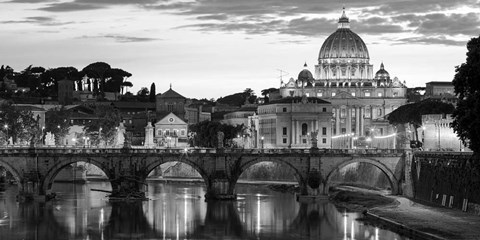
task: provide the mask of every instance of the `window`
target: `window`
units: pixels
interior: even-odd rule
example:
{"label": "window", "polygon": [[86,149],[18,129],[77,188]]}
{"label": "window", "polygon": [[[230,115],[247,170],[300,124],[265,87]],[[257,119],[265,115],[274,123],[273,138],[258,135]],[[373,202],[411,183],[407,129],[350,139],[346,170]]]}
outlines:
{"label": "window", "polygon": [[340,116],[341,118],[345,118],[346,116],[346,109],[345,108],[341,108]]}
{"label": "window", "polygon": [[183,128],[181,131],[180,129],[180,134],[181,136],[185,136],[185,131]]}
{"label": "window", "polygon": [[173,130],[173,136],[178,136],[178,130],[174,129],[176,130]]}
{"label": "window", "polygon": [[171,130],[167,129],[165,131],[165,136],[169,136],[170,135],[170,131]]}
{"label": "window", "polygon": [[323,97],[323,92],[318,92],[317,95],[317,97]]}
{"label": "window", "polygon": [[301,127],[302,131],[302,135],[307,135],[308,129],[308,125],[305,123],[303,123]]}
{"label": "window", "polygon": [[364,118],[371,118],[371,110],[370,106],[367,106],[365,107]]}
{"label": "window", "polygon": [[283,143],[286,144],[287,142],[287,138],[283,138]]}
{"label": "window", "polygon": [[158,130],[158,134],[156,135],[161,136],[162,134],[162,130]]}
{"label": "window", "polygon": [[322,143],[325,144],[327,143],[327,139],[326,138],[322,138]]}
{"label": "window", "polygon": [[324,127],[322,129],[322,135],[327,135],[327,129],[328,128]]}
{"label": "window", "polygon": [[344,134],[346,133],[346,128],[341,128],[341,133]]}
{"label": "window", "polygon": [[336,96],[336,93],[334,92],[332,92],[332,97]]}
{"label": "window", "polygon": [[287,112],[287,108],[285,106],[283,109],[283,112]]}
{"label": "window", "polygon": [[309,97],[309,93],[305,93],[306,97]]}
{"label": "window", "polygon": [[326,112],[327,110],[327,108],[322,108],[322,112]]}
{"label": "window", "polygon": [[395,97],[399,96],[398,95],[398,92],[394,92],[393,95]]}
{"label": "window", "polygon": [[377,97],[382,97],[384,95],[380,92],[376,94],[379,96]]}
{"label": "window", "polygon": [[365,92],[365,97],[370,97],[371,93],[370,95],[370,92]]}
{"label": "window", "polygon": [[307,143],[307,140],[306,139],[302,139],[302,143],[305,144]]}
{"label": "window", "polygon": [[286,136],[287,134],[287,127],[283,127],[283,136]]}
{"label": "window", "polygon": [[357,93],[353,92],[352,91],[351,96],[355,96],[354,97],[357,95],[355,94]]}
{"label": "window", "polygon": [[382,116],[382,109],[380,108],[379,107],[377,112],[378,114],[376,115],[381,116]]}
{"label": "window", "polygon": [[174,108],[173,104],[168,104],[167,107],[167,111],[172,112],[173,112]]}

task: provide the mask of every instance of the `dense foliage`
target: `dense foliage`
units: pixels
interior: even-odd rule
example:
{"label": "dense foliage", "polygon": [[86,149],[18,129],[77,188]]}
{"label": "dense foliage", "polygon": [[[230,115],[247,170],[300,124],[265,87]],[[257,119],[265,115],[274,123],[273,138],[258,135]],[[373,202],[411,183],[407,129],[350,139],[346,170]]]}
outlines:
{"label": "dense foliage", "polygon": [[197,147],[201,147],[216,148],[218,145],[218,141],[217,132],[224,132],[223,146],[228,147],[236,147],[233,144],[232,139],[243,132],[244,126],[242,125],[234,126],[223,124],[219,122],[205,121],[189,126],[189,130],[191,133],[192,137],[190,140],[190,145]]}
{"label": "dense foliage", "polygon": [[115,139],[117,132],[119,124],[121,120],[120,114],[113,107],[106,105],[100,105],[96,107],[95,112],[97,119],[93,121],[87,123],[84,128],[86,135],[90,140],[93,145],[110,145],[114,144]]}
{"label": "dense foliage", "polygon": [[466,62],[456,68],[456,73],[453,82],[455,89],[455,93],[459,100],[456,108],[453,114],[454,120],[452,124],[453,128],[464,144],[478,154],[480,151],[480,37],[472,38],[467,44],[467,55]]}
{"label": "dense foliage", "polygon": [[45,125],[45,129],[44,133],[48,132],[52,133],[55,137],[55,144],[58,145],[60,144],[68,133],[70,128],[70,116],[71,112],[67,110],[63,107],[59,108],[55,108],[48,110],[45,114],[46,120]]}
{"label": "dense foliage", "polygon": [[93,91],[96,96],[101,99],[104,95],[104,92],[123,92],[123,88],[134,86],[131,82],[125,80],[132,75],[124,70],[117,68],[112,68],[109,64],[102,62],[97,62],[88,65],[80,71],[73,67],[62,67],[45,69],[44,67],[30,65],[25,69],[19,72],[15,72],[13,68],[1,65],[0,70],[0,80],[6,78],[15,82],[18,87],[31,89],[29,91],[23,92],[17,92],[9,91],[4,83],[0,84],[0,97],[7,98],[17,95],[21,95],[24,97],[56,97],[58,90],[58,81],[66,79],[74,81],[75,85],[78,90],[85,90]]}
{"label": "dense foliage", "polygon": [[256,101],[257,97],[253,91],[252,89],[248,88],[242,92],[233,94],[217,99],[217,103],[235,106],[239,106],[243,105],[247,102],[249,103],[253,103]]}
{"label": "dense foliage", "polygon": [[35,143],[41,140],[41,130],[38,125],[38,120],[34,118],[34,116],[31,111],[15,109],[15,107],[10,104],[2,104],[0,107],[0,111],[1,135],[1,140],[2,144],[6,144],[8,139],[12,138],[11,144],[24,144]]}

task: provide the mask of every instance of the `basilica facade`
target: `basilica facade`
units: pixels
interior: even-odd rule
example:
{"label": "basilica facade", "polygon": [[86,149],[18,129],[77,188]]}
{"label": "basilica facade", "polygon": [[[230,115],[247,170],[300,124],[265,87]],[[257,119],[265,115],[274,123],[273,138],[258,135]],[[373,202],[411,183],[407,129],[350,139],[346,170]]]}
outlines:
{"label": "basilica facade", "polygon": [[[331,148],[350,148],[362,145],[353,142],[360,139],[365,140],[371,147],[388,148],[393,148],[395,144],[395,136],[396,130],[389,124],[385,116],[400,106],[406,104],[407,100],[406,96],[407,88],[398,78],[391,78],[383,63],[380,66],[379,70],[374,73],[373,66],[370,62],[370,56],[366,45],[362,39],[350,29],[350,21],[344,10],[342,15],[339,19],[337,30],[326,39],[320,49],[318,63],[315,67],[315,76],[311,73],[306,63],[296,79],[291,78],[288,82],[282,84],[279,90],[281,98],[310,97],[320,98],[332,104],[332,116],[330,120],[331,128]],[[308,126],[309,122],[305,122],[309,129],[318,131],[321,129],[313,129],[316,125]],[[296,123],[289,125],[296,131]],[[296,132],[295,135],[302,134],[301,132]],[[300,125],[305,124],[301,121]]]}

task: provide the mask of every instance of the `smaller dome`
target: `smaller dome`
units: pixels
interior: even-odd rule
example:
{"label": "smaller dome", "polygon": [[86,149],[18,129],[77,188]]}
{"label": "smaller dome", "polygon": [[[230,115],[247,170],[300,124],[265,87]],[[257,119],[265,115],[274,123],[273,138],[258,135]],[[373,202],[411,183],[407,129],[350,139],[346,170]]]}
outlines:
{"label": "smaller dome", "polygon": [[375,75],[375,79],[380,80],[389,80],[390,78],[390,76],[388,72],[384,69],[384,65],[382,61],[380,68],[381,69],[377,71]]}
{"label": "smaller dome", "polygon": [[312,86],[314,79],[312,73],[306,68],[308,67],[306,63],[304,64],[304,68],[298,75],[298,81],[302,83],[303,84],[307,83],[307,86]]}

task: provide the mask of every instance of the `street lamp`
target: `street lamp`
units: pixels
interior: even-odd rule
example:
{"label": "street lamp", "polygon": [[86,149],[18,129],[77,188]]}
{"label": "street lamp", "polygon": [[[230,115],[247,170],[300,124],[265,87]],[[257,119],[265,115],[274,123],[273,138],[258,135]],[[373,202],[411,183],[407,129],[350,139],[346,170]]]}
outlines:
{"label": "street lamp", "polygon": [[76,146],[76,138],[72,138],[73,146]]}
{"label": "street lamp", "polygon": [[263,150],[264,147],[264,136],[262,136],[261,139],[261,144]]}
{"label": "street lamp", "polygon": [[6,133],[7,147],[9,144],[9,137],[8,130],[8,126],[6,123],[4,126],[5,131],[6,129]]}

